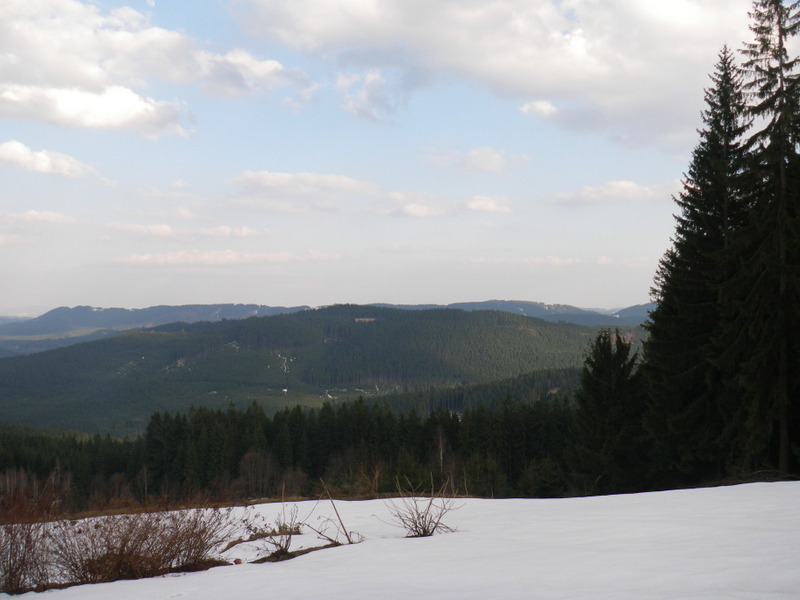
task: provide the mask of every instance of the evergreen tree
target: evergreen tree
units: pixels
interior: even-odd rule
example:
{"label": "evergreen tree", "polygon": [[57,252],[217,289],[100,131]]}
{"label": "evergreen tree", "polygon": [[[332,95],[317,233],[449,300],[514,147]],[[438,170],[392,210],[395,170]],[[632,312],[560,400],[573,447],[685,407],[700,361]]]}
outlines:
{"label": "evergreen tree", "polygon": [[730,376],[731,386],[726,416],[728,425],[725,438],[731,449],[732,468],[745,471],[767,467],[787,472],[797,464],[797,457],[792,461],[792,450],[797,454],[800,440],[800,376],[798,372],[800,329],[800,163],[798,148],[800,137],[800,59],[788,57],[789,40],[800,32],[800,2],[783,3],[779,0],[755,0],[750,14],[755,41],[744,47],[745,90],[749,93],[751,115],[765,125],[751,137],[755,158],[752,169],[758,177],[756,198],[747,228],[738,238],[734,252],[739,258],[739,270],[723,285],[724,323],[717,340],[721,351],[720,365]]}
{"label": "evergreen tree", "polygon": [[575,396],[578,407],[578,464],[586,491],[602,493],[628,492],[645,488],[642,479],[643,433],[642,422],[644,405],[640,373],[637,369],[637,352],[632,352],[631,341],[605,328],[599,332],[588,353],[581,375],[581,384]]}
{"label": "evergreen tree", "polygon": [[747,213],[747,153],[742,137],[748,128],[741,78],[730,50],[723,46],[711,79],[714,85],[705,91],[706,109],[702,112],[703,127],[679,196],[674,199],[679,209],[672,246],[660,261],[652,293],[657,304],[646,325],[649,335],[645,342],[643,371],[650,405],[647,426],[654,443],[654,462],[662,482],[674,484],[689,480],[699,480],[716,475],[723,466],[717,444],[723,426],[719,408],[719,377],[713,364],[716,351],[712,343],[720,324],[720,286],[736,269],[730,251],[734,233],[742,229]]}

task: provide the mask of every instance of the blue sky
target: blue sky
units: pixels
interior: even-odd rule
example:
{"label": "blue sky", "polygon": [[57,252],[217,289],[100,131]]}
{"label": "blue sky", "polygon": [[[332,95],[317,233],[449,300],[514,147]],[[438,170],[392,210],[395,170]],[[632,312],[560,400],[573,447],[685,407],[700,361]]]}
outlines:
{"label": "blue sky", "polygon": [[674,0],[666,4],[639,0],[439,0],[435,2],[411,0],[5,0],[0,7],[0,240],[0,314],[34,314],[61,305],[143,307],[148,305],[225,302],[315,306],[342,302],[437,303],[507,298],[608,308],[647,302],[654,273],[674,227],[672,201],[697,139],[703,91],[723,43],[738,49],[748,38],[748,0]]}

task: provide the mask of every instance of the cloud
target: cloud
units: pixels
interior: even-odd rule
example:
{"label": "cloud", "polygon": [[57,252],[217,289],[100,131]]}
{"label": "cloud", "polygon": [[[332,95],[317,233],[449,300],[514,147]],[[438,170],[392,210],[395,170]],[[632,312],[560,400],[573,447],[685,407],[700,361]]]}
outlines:
{"label": "cloud", "polygon": [[489,147],[483,147],[470,150],[465,158],[464,163],[468,168],[480,171],[492,173],[501,173],[506,169],[507,163],[504,151],[499,151]]}
{"label": "cloud", "polygon": [[200,229],[199,232],[201,235],[213,237],[239,237],[237,238],[253,237],[261,235],[261,233],[254,229],[247,227],[232,228],[227,226],[219,226],[215,228]]}
{"label": "cloud", "polygon": [[628,202],[657,201],[668,201],[671,197],[671,192],[674,184],[664,185],[642,186],[631,181],[623,180],[610,181],[600,186],[584,186],[579,192],[555,194],[556,203],[571,205],[587,205],[612,204]]}
{"label": "cloud", "polygon": [[97,129],[130,129],[139,131],[148,136],[154,137],[161,133],[168,132],[185,135],[185,130],[179,123],[184,107],[181,103],[159,101],[141,96],[127,88],[115,85],[96,91],[71,88],[58,88],[30,85],[0,84],[0,117],[39,120],[60,125]]}
{"label": "cloud", "polygon": [[13,220],[31,222],[60,223],[73,223],[77,220],[61,213],[46,211],[29,210],[23,213],[9,215],[9,218]]}
{"label": "cloud", "polygon": [[437,208],[414,203],[409,203],[399,209],[398,214],[404,216],[423,219],[440,217],[446,214],[444,210]]}
{"label": "cloud", "polygon": [[371,195],[377,192],[377,186],[370,182],[359,180],[342,175],[301,172],[292,173],[261,171],[245,171],[239,176],[229,181],[241,187],[241,196],[246,203],[263,208],[292,212],[311,209],[320,210],[332,210],[331,200],[339,198]]}
{"label": "cloud", "polygon": [[22,243],[26,240],[23,237],[17,234],[8,234],[0,232],[0,247],[3,247],[21,243]]}
{"label": "cloud", "polygon": [[200,51],[196,56],[199,66],[197,73],[205,89],[221,95],[234,96],[257,92],[265,92],[279,86],[284,86],[294,83],[307,83],[307,79],[301,72],[289,72],[276,60],[259,60],[244,49],[235,49],[223,55]]}
{"label": "cloud", "polygon": [[576,265],[584,263],[581,259],[571,258],[565,258],[554,256],[538,257],[513,257],[491,258],[478,258],[471,261],[479,264],[500,265],[522,265],[545,266],[555,266],[559,267]]}
{"label": "cloud", "polygon": [[97,175],[96,169],[81,162],[74,158],[64,154],[45,150],[35,151],[17,140],[0,143],[0,160],[14,164],[27,170],[42,173],[59,175],[72,178],[76,178]]}
{"label": "cloud", "polygon": [[393,114],[399,106],[407,102],[407,94],[402,85],[394,84],[387,80],[379,69],[370,69],[361,74],[347,73],[338,75],[336,86],[337,91],[343,96],[341,107],[346,111],[355,116],[372,120],[380,120]]}
{"label": "cloud", "polygon": [[503,174],[512,166],[530,160],[530,157],[524,154],[511,156],[504,150],[500,150],[490,147],[477,147],[465,153],[459,152],[448,152],[428,155],[423,158],[428,163],[443,168],[458,168],[469,171],[494,174]]}
{"label": "cloud", "polygon": [[395,68],[420,81],[442,81],[455,77],[476,82],[502,95],[520,99],[527,112],[551,119],[565,127],[614,131],[625,127],[628,139],[666,140],[682,134],[692,138],[703,96],[696,91],[704,87],[722,43],[732,44],[752,38],[747,28],[749,0],[677,0],[669,3],[634,0],[607,0],[599,3],[582,0],[506,0],[502,2],[464,2],[460,0],[439,0],[422,4],[405,0],[385,0],[379,3],[360,0],[277,2],[269,0],[236,0],[249,32],[346,64],[365,65],[380,72]]}
{"label": "cloud", "polygon": [[137,234],[158,237],[174,237],[179,234],[170,225],[164,224],[153,224],[149,225],[135,224],[127,224],[115,223],[107,225],[109,228],[121,231]]}
{"label": "cloud", "polygon": [[453,207],[442,206],[443,200],[433,195],[425,193],[391,192],[386,196],[391,202],[393,206],[383,213],[396,216],[407,217],[418,219],[423,219],[438,218],[449,215],[453,212]]}
{"label": "cloud", "polygon": [[551,119],[557,115],[558,110],[552,102],[544,100],[539,100],[526,103],[520,107],[520,111],[525,114],[531,114],[536,115],[544,119]]}
{"label": "cloud", "polygon": [[186,250],[171,253],[151,254],[135,254],[119,260],[119,262],[136,265],[175,266],[225,266],[264,263],[278,263],[301,262],[313,260],[335,260],[336,256],[328,255],[314,251],[308,251],[303,254],[296,254],[291,252],[257,253],[238,252],[230,250],[216,251]]}
{"label": "cloud", "polygon": [[126,6],[105,13],[94,3],[71,0],[7,0],[0,15],[0,118],[28,119],[68,126],[98,129],[131,129],[152,137],[165,133],[186,134],[182,121],[189,115],[185,102],[150,97],[136,90],[147,88],[154,79],[180,84],[195,84],[212,93],[229,96],[265,92],[284,85],[309,85],[304,73],[287,71],[278,61],[260,59],[240,47],[221,53],[208,52],[184,33],[150,25],[149,16]]}
{"label": "cloud", "polygon": [[483,196],[480,195],[471,197],[466,203],[466,205],[469,210],[480,212],[497,213],[512,213],[511,208],[507,206],[508,199],[504,197]]}

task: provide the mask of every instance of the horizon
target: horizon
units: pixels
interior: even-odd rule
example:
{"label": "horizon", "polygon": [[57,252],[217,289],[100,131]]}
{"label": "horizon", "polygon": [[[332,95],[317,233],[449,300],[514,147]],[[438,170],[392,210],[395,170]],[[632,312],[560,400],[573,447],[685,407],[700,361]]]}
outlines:
{"label": "horizon", "polygon": [[196,0],[190,5],[160,0],[40,0],[4,3],[0,15],[0,118],[5,126],[0,142],[0,278],[4,283],[0,314],[29,313],[50,306],[145,306],[228,302],[283,306],[349,303],[446,304],[473,297],[533,298],[551,304],[621,307],[647,303],[657,267],[675,229],[673,200],[698,139],[704,91],[722,45],[737,48],[749,41],[747,0],[697,0],[668,4],[621,0],[610,6],[553,0],[463,3],[451,0],[424,5],[384,0],[376,11],[360,0],[327,1]]}
{"label": "horizon", "polygon": [[249,305],[271,307],[282,307],[289,308],[305,306],[312,310],[345,304],[368,305],[384,305],[388,307],[399,306],[417,306],[430,305],[442,308],[455,304],[494,302],[514,302],[540,304],[547,306],[565,306],[583,310],[597,312],[603,314],[611,314],[624,309],[647,305],[652,301],[604,308],[600,307],[580,306],[573,304],[557,302],[553,303],[529,300],[491,298],[484,300],[462,300],[445,303],[419,302],[415,303],[404,303],[376,302],[360,303],[338,302],[327,304],[313,305],[306,303],[287,305],[264,304],[252,302],[211,302],[207,303],[191,302],[179,304],[166,304],[162,303],[145,306],[101,306],[89,304],[66,305],[32,308],[27,311],[21,309],[15,312],[0,312],[0,318],[7,318],[34,319],[61,308],[73,309],[82,307],[103,310],[111,309],[134,310],[142,310],[159,306],[173,307],[184,306],[239,305]]}

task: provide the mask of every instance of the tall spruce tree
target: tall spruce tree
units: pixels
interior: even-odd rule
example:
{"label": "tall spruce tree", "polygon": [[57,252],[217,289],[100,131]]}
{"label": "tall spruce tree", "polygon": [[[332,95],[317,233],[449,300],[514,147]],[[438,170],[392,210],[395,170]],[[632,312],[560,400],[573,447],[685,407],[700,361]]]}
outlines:
{"label": "tall spruce tree", "polygon": [[586,491],[592,493],[614,493],[639,491],[647,487],[643,480],[643,402],[640,372],[637,368],[638,354],[632,350],[631,340],[622,337],[618,330],[613,333],[607,329],[602,329],[590,347],[581,373],[580,386],[576,392],[578,434],[575,447],[578,476]]}
{"label": "tall spruce tree", "polygon": [[800,346],[800,156],[797,151],[800,137],[800,59],[788,57],[789,40],[800,32],[800,2],[785,4],[779,0],[755,0],[750,15],[754,41],[745,45],[743,65],[751,115],[764,126],[751,137],[754,159],[751,169],[757,177],[756,196],[748,226],[737,238],[733,253],[739,258],[738,271],[722,286],[723,322],[717,340],[721,358],[718,364],[728,374],[729,390],[726,408],[727,429],[725,439],[730,449],[731,467],[739,472],[772,467],[786,472],[796,468],[800,458]]}
{"label": "tall spruce tree", "polygon": [[674,199],[679,209],[672,246],[660,261],[652,294],[657,303],[646,326],[650,335],[645,342],[643,372],[650,404],[646,422],[653,442],[654,466],[665,483],[674,484],[711,478],[720,472],[723,462],[717,443],[723,427],[719,405],[717,377],[712,360],[715,354],[713,343],[720,321],[719,285],[733,274],[734,262],[729,251],[734,233],[742,229],[748,204],[746,177],[747,153],[742,139],[748,127],[741,78],[730,49],[723,47],[711,78],[713,85],[705,91],[706,109],[702,112],[703,127],[679,196]]}

